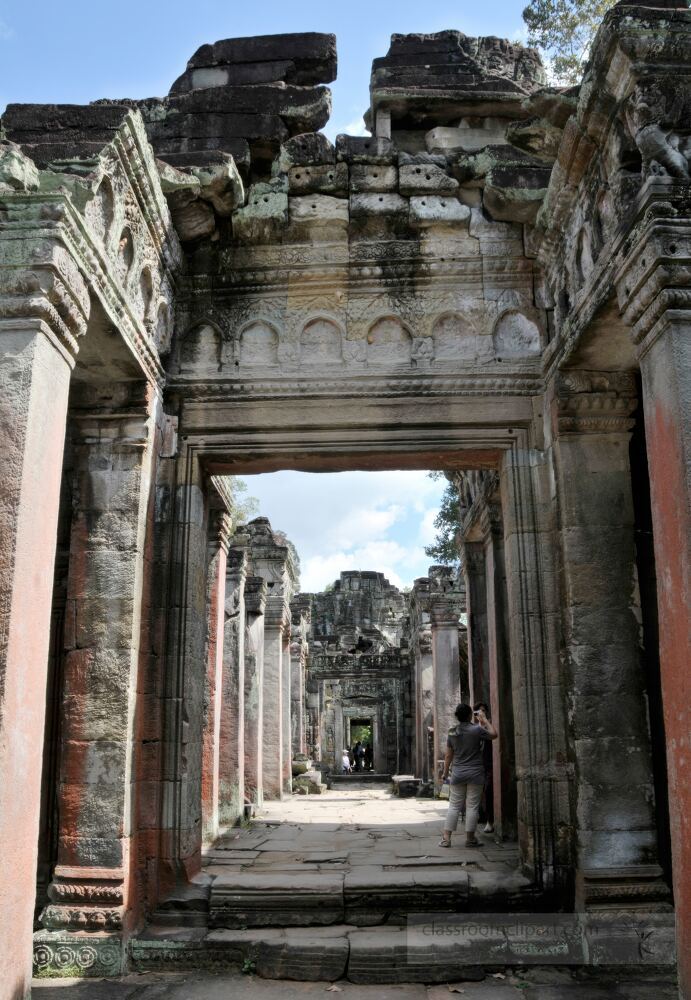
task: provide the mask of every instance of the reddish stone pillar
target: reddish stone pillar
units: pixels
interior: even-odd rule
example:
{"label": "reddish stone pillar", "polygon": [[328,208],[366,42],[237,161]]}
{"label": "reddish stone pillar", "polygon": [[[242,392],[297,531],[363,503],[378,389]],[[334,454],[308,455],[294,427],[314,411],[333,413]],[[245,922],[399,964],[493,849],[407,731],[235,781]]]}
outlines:
{"label": "reddish stone pillar", "polygon": [[264,659],[264,619],[267,589],[266,583],[261,577],[247,576],[244,591],[246,623],[244,646],[244,769],[245,795],[254,805],[261,806],[263,802],[263,751]]}
{"label": "reddish stone pillar", "polygon": [[58,793],[58,859],[49,893],[52,900],[40,917],[46,930],[37,936],[37,949],[92,948],[95,968],[118,971],[123,960],[123,938],[137,920],[136,859],[131,855],[136,815],[136,775],[134,771],[135,715],[139,670],[142,619],[148,515],[153,488],[154,432],[159,398],[149,386],[132,383],[129,403],[114,407],[86,403],[72,414],[76,482],[66,609],[64,686],[60,778]]}
{"label": "reddish stone pillar", "polygon": [[219,743],[219,825],[224,826],[232,825],[243,815],[245,796],[245,703],[244,694],[245,672],[245,635],[246,627],[245,586],[247,567],[246,536],[236,534],[229,549],[226,578],[225,629]]}
{"label": "reddish stone pillar", "polygon": [[[40,799],[47,664],[60,484],[73,345],[68,331],[51,330],[43,319],[4,318],[4,299],[0,296],[0,641],[0,893],[0,967],[7,998],[29,997]],[[53,309],[45,302],[47,315]]]}
{"label": "reddish stone pillar", "polygon": [[670,824],[677,931],[677,951],[681,996],[691,995],[691,665],[691,630],[689,626],[689,609],[691,605],[691,376],[691,315],[688,309],[666,312],[658,321],[643,346],[641,364],[648,462],[649,467],[658,601],[661,682],[667,755]]}
{"label": "reddish stone pillar", "polygon": [[226,562],[231,530],[231,521],[228,513],[222,512],[216,515],[211,539],[207,589],[207,668],[205,681],[204,716],[202,747],[202,837],[205,842],[212,841],[218,835],[219,815],[219,764],[224,644],[226,577]]}

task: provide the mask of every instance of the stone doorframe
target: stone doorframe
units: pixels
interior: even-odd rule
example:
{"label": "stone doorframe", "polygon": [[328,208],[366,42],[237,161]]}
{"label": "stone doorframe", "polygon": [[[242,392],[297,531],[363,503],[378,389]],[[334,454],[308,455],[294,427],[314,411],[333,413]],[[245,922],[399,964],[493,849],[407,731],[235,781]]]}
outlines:
{"label": "stone doorframe", "polygon": [[341,730],[345,741],[344,746],[352,746],[350,731],[351,720],[357,718],[369,718],[372,724],[374,756],[374,770],[378,772],[381,755],[381,730],[380,709],[375,705],[344,706],[340,711],[341,719]]}
{"label": "stone doorframe", "polygon": [[[234,431],[248,424],[247,414],[230,412],[248,403],[207,406],[209,401],[191,400],[180,417],[180,450],[175,493],[170,568],[174,598],[168,631],[168,682],[167,741],[171,754],[163,817],[171,826],[164,838],[178,853],[169,862],[188,874],[198,867],[201,846],[195,821],[196,754],[182,748],[201,725],[201,686],[192,665],[203,663],[203,645],[194,625],[200,614],[194,590],[196,533],[205,531],[207,485],[212,474],[238,475],[279,470],[329,471],[405,468],[429,469],[496,468],[499,472],[503,506],[506,511],[506,552],[517,773],[519,841],[522,867],[542,892],[559,891],[562,901],[572,893],[573,844],[564,831],[573,830],[566,724],[563,714],[566,698],[559,671],[558,586],[555,565],[556,537],[546,453],[534,446],[533,402],[529,397],[467,398],[444,399],[444,410],[457,420],[420,426],[418,409],[413,401],[340,399],[333,426],[323,424],[328,408],[312,399],[271,400],[260,404],[261,426],[256,431]],[[360,431],[369,407],[392,418],[367,436]],[[478,417],[485,415],[487,426],[478,426]],[[507,418],[494,424],[500,412]]]}

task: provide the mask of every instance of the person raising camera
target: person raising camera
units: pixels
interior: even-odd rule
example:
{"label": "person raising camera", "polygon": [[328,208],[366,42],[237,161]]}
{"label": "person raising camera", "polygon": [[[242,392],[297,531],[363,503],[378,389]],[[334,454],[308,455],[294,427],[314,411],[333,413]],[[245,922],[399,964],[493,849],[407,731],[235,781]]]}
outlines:
{"label": "person raising camera", "polygon": [[455,711],[457,725],[449,731],[442,780],[450,779],[449,804],[440,846],[450,847],[452,833],[456,830],[460,813],[465,806],[466,848],[480,845],[475,835],[481,798],[485,781],[485,768],[483,758],[483,748],[486,741],[497,739],[498,732],[487,718],[484,709],[480,708],[475,714],[469,704],[459,704]]}

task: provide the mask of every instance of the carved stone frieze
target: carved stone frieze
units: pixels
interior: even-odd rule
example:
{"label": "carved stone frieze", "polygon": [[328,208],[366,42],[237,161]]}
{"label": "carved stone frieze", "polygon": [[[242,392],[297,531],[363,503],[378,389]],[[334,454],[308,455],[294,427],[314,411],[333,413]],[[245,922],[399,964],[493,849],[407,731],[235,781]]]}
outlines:
{"label": "carved stone frieze", "polygon": [[635,376],[625,372],[613,372],[565,371],[558,375],[554,403],[555,422],[559,433],[625,433],[633,427],[632,415],[638,404]]}

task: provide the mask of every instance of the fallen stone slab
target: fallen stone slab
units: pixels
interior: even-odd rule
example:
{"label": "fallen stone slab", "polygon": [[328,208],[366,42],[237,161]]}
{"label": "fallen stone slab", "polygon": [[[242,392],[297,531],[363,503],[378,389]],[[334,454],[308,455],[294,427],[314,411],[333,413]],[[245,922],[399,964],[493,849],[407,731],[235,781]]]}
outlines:
{"label": "fallen stone slab", "polygon": [[239,64],[281,61],[290,61],[295,67],[296,82],[307,83],[328,83],[336,78],[337,64],[336,35],[313,32],[304,32],[267,35],[225,39],[209,44],[202,45],[189,60],[188,69],[216,66],[229,66]]}

